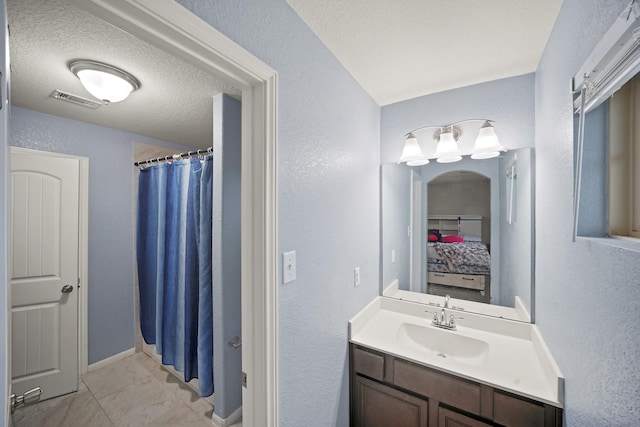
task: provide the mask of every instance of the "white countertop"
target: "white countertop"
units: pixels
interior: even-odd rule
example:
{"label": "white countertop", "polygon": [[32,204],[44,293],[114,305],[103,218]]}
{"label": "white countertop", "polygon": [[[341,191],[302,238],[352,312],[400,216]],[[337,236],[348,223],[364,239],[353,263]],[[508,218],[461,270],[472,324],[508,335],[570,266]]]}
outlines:
{"label": "white countertop", "polygon": [[[535,326],[528,323],[490,317],[472,313],[464,313],[449,310],[446,312],[465,317],[457,321],[457,331],[447,331],[431,326],[432,315],[424,311],[434,309],[423,304],[383,297],[378,297],[349,322],[349,332],[350,342],[386,353],[436,369],[466,378],[559,407],[563,406],[564,378]],[[397,340],[403,324],[418,325],[422,327],[438,329],[444,333],[456,334],[488,343],[488,351],[482,361],[475,364],[454,359],[439,357],[419,345]]]}

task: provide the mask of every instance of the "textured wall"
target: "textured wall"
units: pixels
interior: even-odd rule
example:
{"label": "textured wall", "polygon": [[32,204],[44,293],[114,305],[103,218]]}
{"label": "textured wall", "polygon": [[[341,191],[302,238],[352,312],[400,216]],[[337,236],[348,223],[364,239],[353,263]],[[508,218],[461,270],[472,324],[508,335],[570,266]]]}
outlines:
{"label": "textured wall", "polygon": [[[535,308],[531,307],[531,284],[532,267],[531,263],[533,248],[533,214],[534,206],[530,203],[533,199],[533,160],[534,154],[532,149],[520,149],[505,153],[500,159],[500,214],[502,219],[500,223],[500,245],[503,249],[502,256],[500,279],[507,286],[501,286],[499,300],[501,304],[514,306],[516,296],[520,297],[524,306],[529,309],[529,314],[535,314]],[[507,176],[506,170],[513,164],[515,158],[516,176],[513,182],[513,195],[511,195],[511,183]],[[509,203],[513,196],[512,217],[511,225],[508,223]],[[523,244],[530,241],[532,244]]]}
{"label": "textured wall", "polygon": [[[379,293],[379,108],[288,5],[284,0],[257,0],[205,2],[194,0],[179,0],[188,8],[278,72],[278,180],[279,252],[295,250],[297,254],[297,280],[278,288],[279,426],[348,426],[348,394],[347,321]],[[360,266],[362,285],[353,287],[353,269]]]}
{"label": "textured wall", "polygon": [[[401,164],[386,164],[381,166],[381,202],[384,207],[381,211],[382,236],[381,241],[381,269],[382,273],[381,292],[389,286],[397,279],[400,289],[410,290],[410,241],[407,231],[410,225],[411,183],[411,168]],[[392,262],[392,251],[396,252],[395,262]]]}
{"label": "textured wall", "polygon": [[[89,360],[90,364],[134,347],[134,296],[133,211],[132,201],[133,195],[133,142],[138,141],[171,147],[170,143],[112,129],[19,108],[12,108],[11,115],[10,144],[14,146],[88,157],[89,161],[89,340]],[[176,145],[178,152],[186,147]]]}
{"label": "textured wall", "polygon": [[640,305],[640,251],[624,249],[607,243],[606,239],[580,239],[575,243],[571,243],[573,179],[573,122],[569,81],[590,53],[593,48],[630,0],[565,0],[536,74],[536,320],[566,379],[566,425],[572,427],[595,426],[640,426],[640,328],[638,312]]}
{"label": "textured wall", "polygon": [[[381,117],[381,163],[392,163],[397,161],[401,154],[404,143],[404,135],[411,130],[428,125],[443,125],[466,119],[488,118],[496,121],[495,128],[502,144],[510,149],[534,146],[534,74],[528,74],[521,76],[493,81],[416,98],[383,107]],[[471,150],[481,122],[462,124],[463,134],[459,142],[462,150]],[[425,130],[416,134],[425,155],[429,156],[435,152],[435,144],[429,140],[434,130]]]}

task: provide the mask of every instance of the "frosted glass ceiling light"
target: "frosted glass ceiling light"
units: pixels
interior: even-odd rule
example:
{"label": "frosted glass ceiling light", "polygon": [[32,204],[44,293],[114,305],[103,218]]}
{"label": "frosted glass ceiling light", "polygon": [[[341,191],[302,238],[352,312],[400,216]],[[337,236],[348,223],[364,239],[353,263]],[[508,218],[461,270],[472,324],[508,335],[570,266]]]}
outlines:
{"label": "frosted glass ceiling light", "polygon": [[456,143],[456,138],[454,138],[454,128],[453,126],[446,130],[441,132],[439,136],[439,141],[437,141],[436,153],[435,154],[438,163],[449,163],[458,161],[462,159],[462,157]]}
{"label": "frosted glass ceiling light", "polygon": [[429,161],[424,155],[419,145],[416,137],[411,133],[409,133],[405,142],[400,160],[398,162],[406,162],[408,166],[418,166],[423,165],[428,163]]}
{"label": "frosted glass ceiling light", "polygon": [[140,88],[140,82],[132,75],[123,70],[117,68],[110,65],[95,61],[85,60],[77,60],[69,62],[68,67],[79,79],[87,91],[92,95],[106,104],[122,101],[128,97],[131,92]]}
{"label": "frosted glass ceiling light", "polygon": [[496,157],[500,154],[501,151],[506,151],[500,143],[493,127],[487,119],[480,129],[472,152],[471,159],[486,159]]}

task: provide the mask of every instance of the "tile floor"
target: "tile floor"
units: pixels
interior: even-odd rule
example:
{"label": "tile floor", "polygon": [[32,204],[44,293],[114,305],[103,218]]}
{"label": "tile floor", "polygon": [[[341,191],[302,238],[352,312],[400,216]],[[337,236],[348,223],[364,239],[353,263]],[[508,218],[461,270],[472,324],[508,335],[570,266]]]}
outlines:
{"label": "tile floor", "polygon": [[[14,427],[106,427],[163,426],[216,427],[211,418],[213,408],[209,403],[199,398],[197,394],[161,367],[159,363],[141,352],[82,376],[78,392],[45,401],[18,409],[13,415]],[[231,426],[241,427],[241,422]]]}

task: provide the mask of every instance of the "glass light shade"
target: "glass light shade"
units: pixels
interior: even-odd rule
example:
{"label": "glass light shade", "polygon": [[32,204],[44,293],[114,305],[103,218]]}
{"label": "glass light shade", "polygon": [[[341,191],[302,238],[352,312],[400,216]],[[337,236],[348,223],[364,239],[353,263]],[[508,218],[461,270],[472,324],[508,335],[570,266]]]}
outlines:
{"label": "glass light shade", "polygon": [[429,163],[429,160],[425,158],[424,159],[411,161],[407,161],[406,164],[409,166],[420,166],[425,165]]}
{"label": "glass light shade", "polygon": [[423,154],[419,145],[416,137],[410,134],[406,140],[403,149],[399,162],[406,162],[410,166],[417,166],[416,162],[426,162],[420,164],[424,164],[428,163],[428,161]]}
{"label": "glass light shade", "polygon": [[108,102],[119,102],[127,98],[134,89],[132,84],[116,75],[101,71],[95,70],[85,69],[77,72],[77,75],[86,90],[98,99]]}
{"label": "glass light shade", "polygon": [[441,133],[439,142],[437,144],[436,151],[435,155],[438,163],[449,163],[458,161],[462,159],[462,157],[457,146],[456,140],[454,138],[452,131],[450,131],[445,133]]}
{"label": "glass light shade", "polygon": [[487,122],[480,129],[472,151],[471,159],[486,159],[496,157],[505,149],[500,143],[492,125]]}

